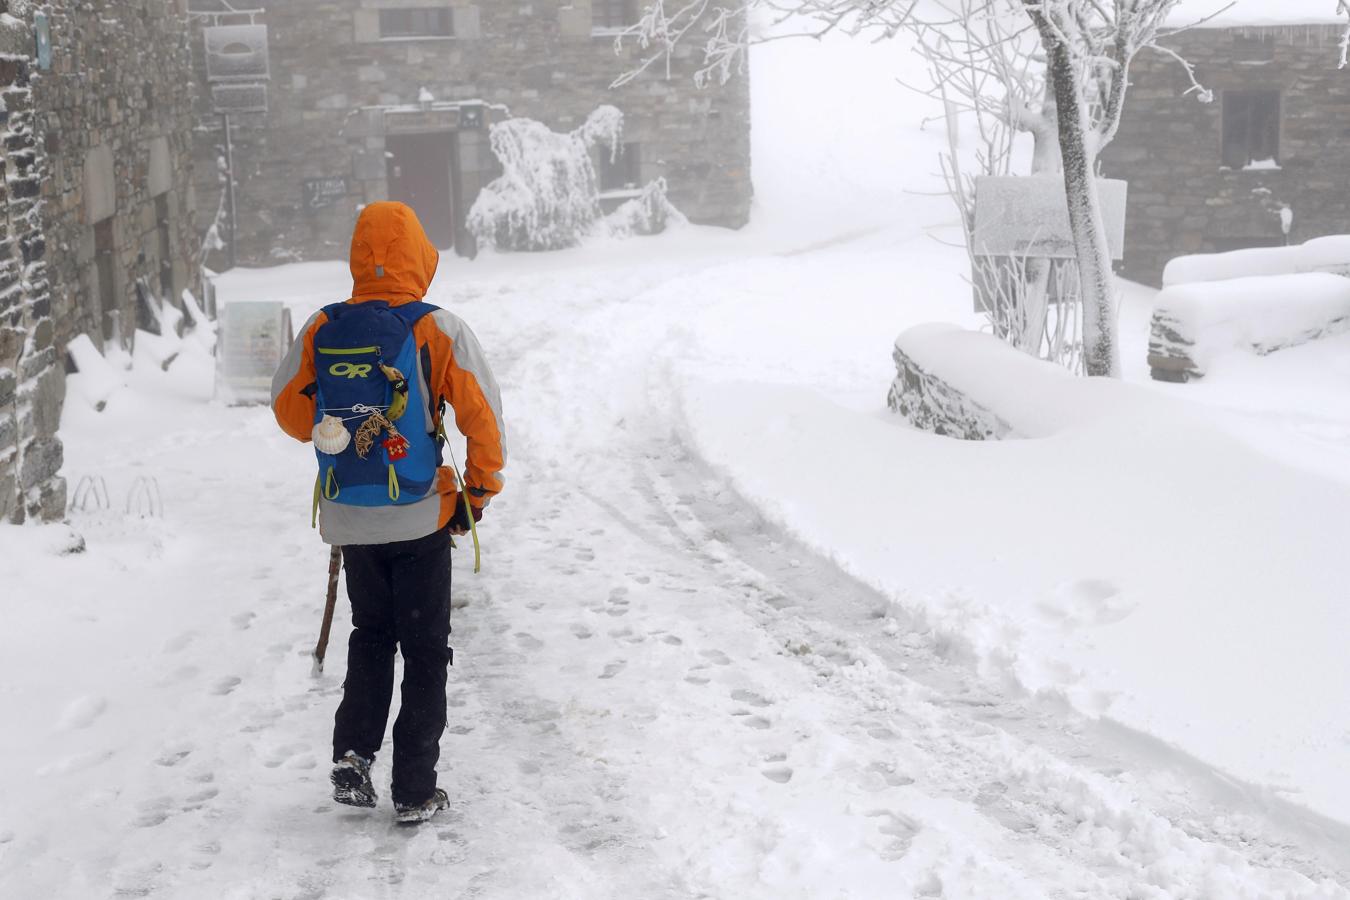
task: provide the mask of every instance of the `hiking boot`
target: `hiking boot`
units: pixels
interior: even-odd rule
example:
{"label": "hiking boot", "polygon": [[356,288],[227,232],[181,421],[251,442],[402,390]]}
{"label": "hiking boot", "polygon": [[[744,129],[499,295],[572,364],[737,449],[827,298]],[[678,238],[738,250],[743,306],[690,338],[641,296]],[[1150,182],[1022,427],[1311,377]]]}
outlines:
{"label": "hiking boot", "polygon": [[429,820],[439,811],[448,807],[448,797],[445,791],[439,788],[434,791],[433,795],[422,803],[409,805],[395,802],[395,814],[396,822],[400,824],[417,824]]}
{"label": "hiking boot", "polygon": [[370,777],[370,769],[372,762],[349,750],[334,766],[329,779],[334,787],[333,797],[336,802],[357,807],[374,808],[377,804],[377,795]]}

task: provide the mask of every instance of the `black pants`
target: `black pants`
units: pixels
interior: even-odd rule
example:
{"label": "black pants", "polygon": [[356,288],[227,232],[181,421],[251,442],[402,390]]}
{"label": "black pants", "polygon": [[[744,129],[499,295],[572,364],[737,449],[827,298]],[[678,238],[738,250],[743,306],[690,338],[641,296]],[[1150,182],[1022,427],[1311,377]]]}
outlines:
{"label": "black pants", "polygon": [[372,760],[382,744],[392,698],[396,645],[400,646],[404,661],[401,708],[393,729],[393,802],[413,805],[428,799],[435,790],[439,743],[446,725],[447,667],[450,661],[451,546],[447,528],[420,539],[386,544],[343,546],[343,554],[354,628],[350,636],[344,695],[336,714],[333,743],[335,763],[348,749]]}

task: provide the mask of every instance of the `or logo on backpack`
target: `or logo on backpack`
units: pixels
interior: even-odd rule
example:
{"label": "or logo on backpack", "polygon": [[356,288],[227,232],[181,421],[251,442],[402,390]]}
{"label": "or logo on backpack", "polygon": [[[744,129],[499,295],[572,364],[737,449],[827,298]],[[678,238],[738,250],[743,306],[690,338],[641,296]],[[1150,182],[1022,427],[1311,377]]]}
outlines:
{"label": "or logo on backpack", "polygon": [[[434,491],[437,471],[442,461],[427,385],[413,331],[416,322],[438,308],[423,302],[391,307],[385,300],[334,304],[324,308],[329,320],[314,333],[314,349],[317,359],[315,426],[322,422],[327,433],[335,430],[334,419],[356,439],[315,441],[319,472],[318,488],[329,501],[358,506],[381,506],[414,503]],[[325,452],[320,446],[340,449],[334,453]]]}
{"label": "or logo on backpack", "polygon": [[373,367],[368,364],[355,364],[345,362],[335,364],[329,367],[329,373],[334,376],[339,377],[354,378],[358,377],[363,378],[368,377]]}

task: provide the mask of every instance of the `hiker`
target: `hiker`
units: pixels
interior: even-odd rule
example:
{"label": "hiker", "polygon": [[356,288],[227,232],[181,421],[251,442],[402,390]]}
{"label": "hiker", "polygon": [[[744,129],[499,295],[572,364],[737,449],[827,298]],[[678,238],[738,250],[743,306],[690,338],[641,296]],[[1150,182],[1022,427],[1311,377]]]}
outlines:
{"label": "hiker", "polygon": [[[369,773],[384,736],[392,695],[396,644],[405,659],[400,711],[393,729],[392,798],[399,823],[424,822],[449,803],[435,772],[445,725],[447,667],[450,663],[451,537],[475,528],[490,500],[502,488],[505,451],[499,392],[475,335],[455,314],[421,302],[436,272],[439,257],[412,209],[400,203],[377,201],[359,214],[351,244],[352,298],[320,309],[307,323],[272,380],[273,412],[283,431],[300,441],[314,441],[319,467],[313,498],[323,541],[342,549],[353,622],[343,696],[334,721],[332,782],[337,803],[374,808],[378,799]],[[462,492],[455,468],[444,466],[442,417],[447,402],[468,445]]]}

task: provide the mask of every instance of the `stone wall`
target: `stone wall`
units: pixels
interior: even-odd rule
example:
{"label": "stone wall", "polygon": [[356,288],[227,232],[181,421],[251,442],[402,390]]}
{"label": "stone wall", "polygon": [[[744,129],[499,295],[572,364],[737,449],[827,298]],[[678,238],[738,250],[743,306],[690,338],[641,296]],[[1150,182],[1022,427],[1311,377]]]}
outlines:
{"label": "stone wall", "polygon": [[[387,198],[386,139],[395,134],[450,132],[455,133],[457,249],[469,253],[461,220],[483,184],[495,177],[497,166],[487,146],[487,125],[507,115],[533,117],[562,132],[576,128],[597,105],[612,103],[626,114],[626,141],[641,144],[640,176],[643,183],[664,175],[673,203],[693,221],[738,227],[747,220],[750,200],[749,81],[739,76],[726,86],[699,90],[692,84],[690,59],[680,60],[668,81],[662,67],[623,88],[610,90],[611,82],[634,63],[629,50],[616,57],[613,35],[592,34],[589,0],[545,0],[516,4],[441,0],[452,11],[455,38],[379,40],[379,11],[386,7],[436,5],[395,0],[294,0],[271,4],[256,21],[269,27],[271,73],[267,113],[238,116],[232,133],[238,185],[237,201],[240,263],[263,264],[302,258],[344,258],[358,205]],[[212,113],[209,90],[202,89],[198,103],[197,180],[204,223],[214,215],[223,188],[216,163],[224,151],[220,118]],[[200,25],[246,23],[249,18],[212,15],[218,0],[191,0],[196,16],[193,42],[198,80],[206,84]],[[302,183],[317,178],[346,179],[346,192],[318,208],[304,209]]]}
{"label": "stone wall", "polygon": [[[140,296],[144,289],[177,303],[180,291],[199,287],[198,251],[191,184],[192,148],[192,86],[185,6],[180,0],[57,0],[46,7],[51,22],[52,66],[34,77],[33,98],[39,139],[48,161],[42,192],[51,266],[52,303],[60,346],[77,334],[86,332],[101,347],[117,332],[124,347],[129,346],[136,326],[152,331],[156,326]],[[104,262],[105,276],[100,284],[99,256]]]}
{"label": "stone wall", "polygon": [[0,355],[0,521],[22,522],[27,518],[59,519],[65,512],[66,487],[58,472],[63,462],[62,445],[56,436],[64,395],[64,372],[57,353],[48,274],[48,248],[39,211],[42,181],[46,173],[45,162],[36,139],[32,84],[33,33],[27,22],[11,18],[0,23],[0,136],[4,151],[0,167]]}
{"label": "stone wall", "polygon": [[924,367],[898,342],[893,351],[897,374],[888,393],[888,405],[891,410],[905,417],[914,427],[940,435],[967,440],[998,440],[1006,437],[1013,431],[1010,425],[934,372]]}
{"label": "stone wall", "polygon": [[[1185,93],[1191,83],[1177,61],[1155,51],[1143,51],[1133,65],[1120,133],[1101,155],[1105,175],[1130,181],[1123,274],[1132,279],[1158,286],[1165,263],[1175,255],[1285,243],[1280,210],[1287,206],[1293,214],[1288,240],[1296,243],[1321,235],[1350,232],[1350,209],[1344,201],[1344,187],[1350,180],[1350,153],[1345,150],[1343,132],[1350,115],[1350,72],[1337,70],[1339,26],[1290,26],[1274,28],[1196,29],[1169,37],[1163,42],[1195,65],[1197,78],[1217,95],[1208,105]],[[1222,166],[1222,92],[1254,89],[1282,91],[1278,170],[1235,170]]]}

